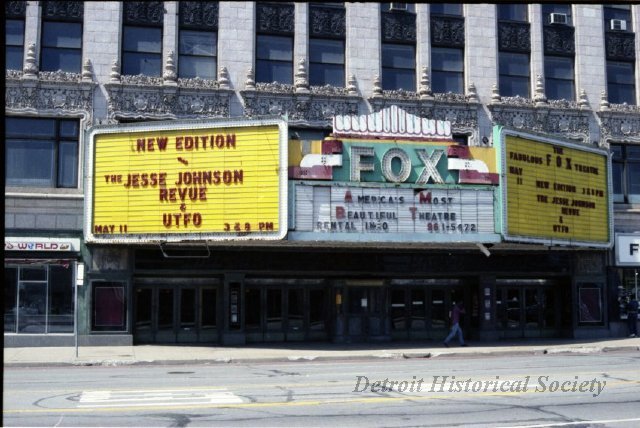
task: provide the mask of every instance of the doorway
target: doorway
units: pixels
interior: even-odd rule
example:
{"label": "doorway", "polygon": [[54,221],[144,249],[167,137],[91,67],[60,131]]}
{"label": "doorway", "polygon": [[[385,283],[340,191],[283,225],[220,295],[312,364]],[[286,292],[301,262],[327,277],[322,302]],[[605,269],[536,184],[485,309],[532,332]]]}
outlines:
{"label": "doorway", "polygon": [[346,336],[348,341],[355,342],[374,340],[389,340],[389,334],[386,325],[386,288],[379,286],[347,286],[345,297],[345,310]]}
{"label": "doorway", "polygon": [[218,329],[221,312],[220,303],[220,286],[208,284],[199,284],[189,280],[189,284],[168,284],[147,285],[139,281],[134,288],[134,313],[133,334],[135,343],[218,343]]}

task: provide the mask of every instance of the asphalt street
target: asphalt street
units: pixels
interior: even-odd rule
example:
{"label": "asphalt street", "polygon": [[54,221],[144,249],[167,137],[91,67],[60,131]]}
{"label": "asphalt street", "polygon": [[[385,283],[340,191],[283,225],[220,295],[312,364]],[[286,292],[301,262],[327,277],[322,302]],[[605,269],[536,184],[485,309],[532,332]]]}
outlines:
{"label": "asphalt street", "polygon": [[321,426],[396,427],[419,426],[561,426],[640,427],[640,352],[621,351],[595,354],[556,354],[528,356],[453,356],[449,358],[369,359],[338,361],[314,361],[114,366],[4,367],[3,426],[181,426]]}

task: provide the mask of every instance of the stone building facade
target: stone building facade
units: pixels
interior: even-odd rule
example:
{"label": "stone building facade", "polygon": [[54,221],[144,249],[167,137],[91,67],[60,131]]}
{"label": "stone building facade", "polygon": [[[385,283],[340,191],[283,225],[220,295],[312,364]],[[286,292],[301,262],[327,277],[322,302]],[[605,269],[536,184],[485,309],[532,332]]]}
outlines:
{"label": "stone building facade", "polygon": [[[526,5],[526,19],[500,19],[496,4],[464,4],[459,14],[433,10],[429,3],[409,4],[352,3],[182,2],[79,2],[11,1],[5,3],[6,19],[24,30],[22,37],[12,38],[13,48],[22,49],[21,68],[6,69],[5,118],[45,118],[61,128],[68,120],[76,124],[75,185],[31,184],[22,177],[8,177],[5,183],[5,268],[16,289],[5,293],[5,344],[10,345],[71,344],[76,330],[82,343],[109,344],[136,341],[133,323],[137,261],[153,257],[134,248],[88,247],[83,241],[85,131],[92,126],[131,122],[181,119],[246,118],[286,115],[291,132],[306,135],[328,135],[333,115],[372,113],[394,105],[419,116],[450,121],[454,138],[470,146],[491,147],[494,125],[606,149],[614,147],[618,152],[622,187],[614,205],[614,232],[629,235],[640,234],[640,192],[632,180],[640,177],[637,155],[640,145],[640,39],[640,6],[630,5],[623,29],[614,30],[603,4],[577,4],[569,7],[569,22],[551,26],[550,16],[540,4]],[[571,275],[594,275],[602,279],[604,316],[597,324],[580,330],[576,314],[566,330],[571,336],[623,334],[618,289],[627,292],[639,265],[618,265],[614,251],[575,250],[564,256],[571,260]],[[124,282],[127,321],[120,332],[92,328],[92,282]],[[215,78],[183,77],[180,68],[182,54],[180,32],[192,29],[215,33]],[[124,53],[128,48],[123,27],[158,29],[161,39],[149,52],[159,57],[160,73],[126,75]],[[81,27],[80,67],[73,71],[44,70],[47,49],[68,48],[63,40],[50,46],[48,21],[77,24]],[[343,41],[343,86],[310,84],[311,63],[316,61],[309,41],[314,38]],[[260,58],[258,34],[289,37],[293,46],[286,53],[291,76],[289,83],[260,81],[258,65]],[[397,44],[414,47],[413,88],[386,88],[384,46]],[[528,96],[500,94],[500,52],[525,53],[529,57]],[[462,92],[435,92],[434,51],[443,48],[463,51]],[[573,99],[551,99],[546,90],[545,55],[573,58]],[[28,278],[31,273],[48,285],[46,310],[32,309],[43,318],[32,332],[17,319],[21,303],[8,307],[7,299],[19,302],[24,287],[37,287]],[[629,64],[633,73],[625,88],[634,90],[632,103],[610,102],[608,61]],[[71,289],[61,294],[65,308],[53,310],[55,266],[72,266],[71,274],[63,275]],[[220,287],[228,287],[252,268],[220,266],[234,272],[220,279]],[[249,248],[249,259],[257,261],[265,251],[278,249]],[[530,247],[541,265],[548,259],[544,249]],[[219,343],[244,343],[246,336],[238,339],[231,334]],[[348,257],[354,263],[363,256],[350,247]],[[497,260],[495,270],[482,277],[486,283],[500,270]],[[50,321],[56,315],[66,317],[59,328]],[[505,248],[505,263],[517,259]],[[573,288],[566,303],[577,304]],[[310,270],[317,269],[307,259],[300,262]],[[227,288],[218,297],[227,303],[229,296]],[[468,269],[477,270],[476,262],[469,260]],[[405,262],[407,269],[415,267],[416,260]],[[18,242],[37,246],[18,249]],[[35,267],[44,267],[44,273],[30,272]],[[483,337],[498,337],[487,332]]]}

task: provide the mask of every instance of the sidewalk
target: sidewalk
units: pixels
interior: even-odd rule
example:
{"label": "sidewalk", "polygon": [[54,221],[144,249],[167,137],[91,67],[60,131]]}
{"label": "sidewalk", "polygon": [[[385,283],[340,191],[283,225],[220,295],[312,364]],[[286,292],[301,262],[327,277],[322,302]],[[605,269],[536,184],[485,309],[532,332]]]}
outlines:
{"label": "sidewalk", "polygon": [[144,345],[109,347],[80,347],[76,358],[76,347],[56,347],[4,348],[4,365],[16,367],[63,365],[106,365],[163,364],[212,364],[260,362],[308,361],[383,358],[434,358],[463,356],[472,357],[494,355],[535,355],[559,353],[591,353],[615,351],[640,351],[640,338],[614,338],[615,339],[567,340],[560,339],[542,340],[526,340],[485,343],[472,343],[467,347],[460,347],[453,342],[448,349],[438,342],[397,342],[350,344],[318,343],[285,343],[253,344],[240,347],[177,345]]}

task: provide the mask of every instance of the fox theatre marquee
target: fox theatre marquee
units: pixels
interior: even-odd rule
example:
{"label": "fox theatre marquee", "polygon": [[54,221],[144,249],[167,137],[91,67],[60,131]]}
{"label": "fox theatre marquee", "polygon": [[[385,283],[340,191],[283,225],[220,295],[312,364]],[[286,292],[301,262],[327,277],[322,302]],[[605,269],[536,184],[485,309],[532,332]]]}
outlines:
{"label": "fox theatre marquee", "polygon": [[87,158],[88,177],[86,181],[85,232],[87,241],[98,243],[128,243],[258,239],[265,240],[282,239],[287,231],[287,197],[286,174],[280,166],[286,162],[286,121],[280,119],[255,121],[173,121],[160,124],[139,124],[96,127],[89,131]]}
{"label": "fox theatre marquee", "polygon": [[335,116],[332,137],[312,142],[291,141],[289,149],[289,177],[293,187],[290,191],[292,202],[289,239],[308,240],[379,242],[499,242],[495,215],[496,187],[499,181],[493,149],[458,145],[452,139],[450,123],[417,117],[393,106],[387,109],[365,116]]}

